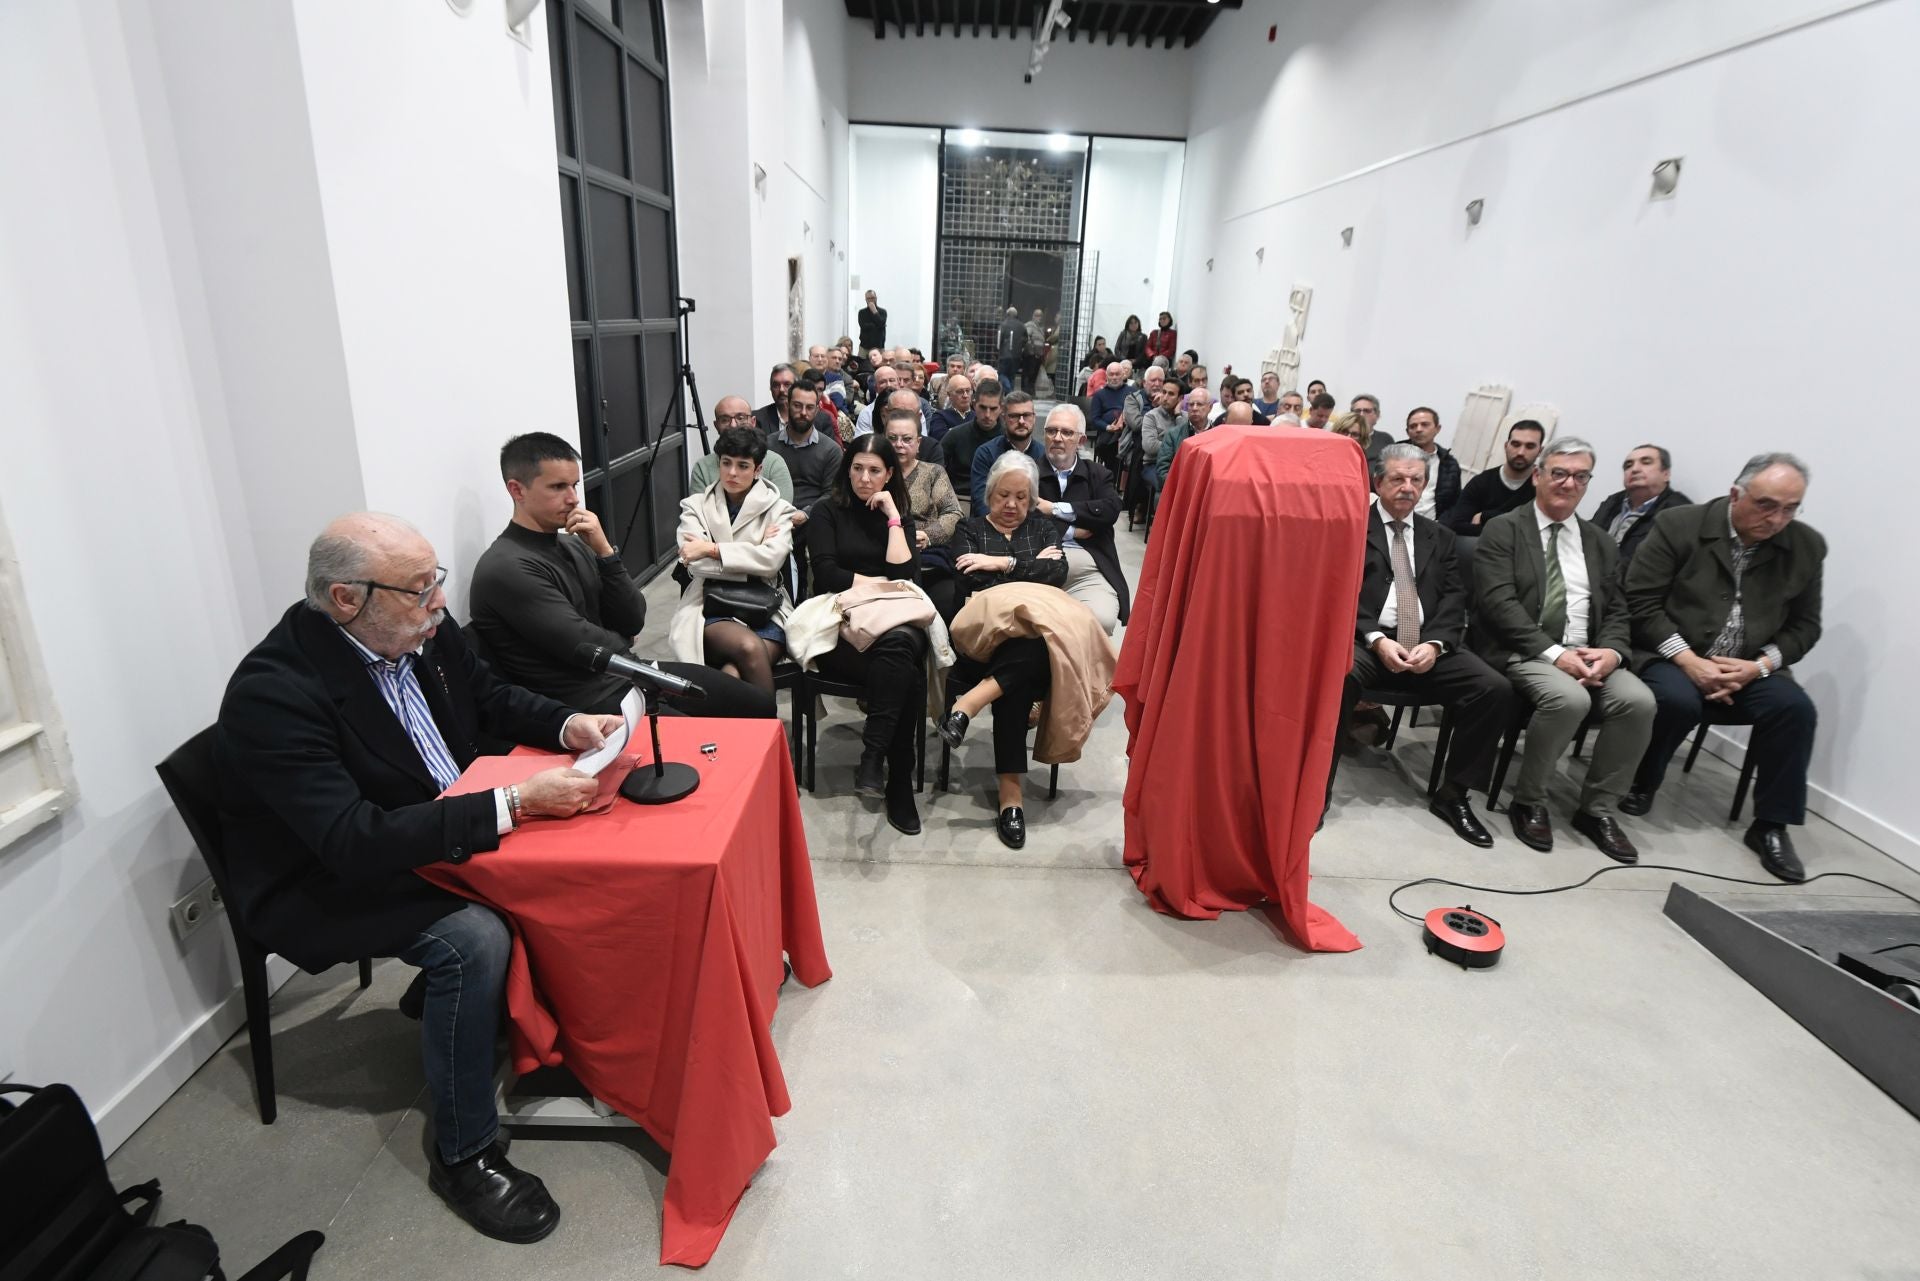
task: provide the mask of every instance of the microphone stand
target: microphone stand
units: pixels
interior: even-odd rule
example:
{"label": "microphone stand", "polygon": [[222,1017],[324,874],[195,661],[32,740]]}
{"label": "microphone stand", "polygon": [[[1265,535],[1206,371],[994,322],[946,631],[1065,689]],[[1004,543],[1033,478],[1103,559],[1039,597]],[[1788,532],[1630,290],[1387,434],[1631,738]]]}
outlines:
{"label": "microphone stand", "polygon": [[651,734],[653,765],[651,771],[637,766],[621,783],[618,790],[623,797],[640,804],[666,804],[683,798],[696,790],[700,782],[699,771],[689,765],[664,761],[658,728],[660,692],[652,683],[634,676],[632,680],[641,694]]}

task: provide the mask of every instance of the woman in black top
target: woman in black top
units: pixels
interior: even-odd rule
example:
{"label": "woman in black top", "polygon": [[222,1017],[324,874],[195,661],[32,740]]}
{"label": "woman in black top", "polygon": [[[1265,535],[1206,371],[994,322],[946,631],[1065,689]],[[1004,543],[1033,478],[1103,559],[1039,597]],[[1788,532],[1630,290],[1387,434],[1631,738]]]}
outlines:
{"label": "woman in black top", "polygon": [[1136,374],[1143,372],[1147,363],[1146,350],[1146,338],[1139,315],[1129,315],[1121,332],[1114,345],[1115,359],[1133,362]]}
{"label": "woman in black top", "polygon": [[[958,747],[972,718],[991,704],[999,804],[998,835],[1009,848],[1022,848],[1025,834],[1022,785],[1027,768],[1026,737],[1030,710],[1050,689],[1050,664],[1045,641],[1035,637],[1006,639],[990,655],[959,655],[951,676],[953,689],[964,689],[938,728],[949,746]],[[1007,452],[994,461],[985,484],[986,512],[964,520],[950,545],[966,591],[981,590],[1006,582],[1033,582],[1063,588],[1068,569],[1060,543],[1062,526],[1033,509],[1039,481],[1038,465],[1025,453]]]}
{"label": "woman in black top", "polygon": [[[815,594],[837,594],[865,581],[880,579],[918,581],[918,559],[910,510],[896,456],[882,435],[859,436],[848,448],[831,491],[814,509],[804,528]],[[908,836],[921,831],[913,784],[916,735],[921,734],[926,692],[927,633],[920,627],[902,626],[886,631],[861,652],[843,638],[816,662],[819,671],[830,679],[863,685],[867,717],[854,791],[864,797],[884,797],[888,822]]]}

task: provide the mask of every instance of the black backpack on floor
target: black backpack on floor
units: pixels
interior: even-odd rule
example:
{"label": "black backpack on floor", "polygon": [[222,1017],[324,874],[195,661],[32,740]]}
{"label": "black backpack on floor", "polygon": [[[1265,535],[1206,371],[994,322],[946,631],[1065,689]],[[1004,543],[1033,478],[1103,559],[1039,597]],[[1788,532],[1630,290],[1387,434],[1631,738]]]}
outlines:
{"label": "black backpack on floor", "polygon": [[[83,1103],[69,1086],[0,1085],[0,1095],[25,1093],[30,1097],[17,1107],[0,1098],[0,1281],[225,1281],[216,1244],[207,1230],[183,1221],[164,1226],[151,1225],[161,1194],[157,1179],[117,1192],[110,1182],[97,1132]],[[305,1281],[313,1256],[325,1238],[311,1230],[294,1238],[237,1281]]]}

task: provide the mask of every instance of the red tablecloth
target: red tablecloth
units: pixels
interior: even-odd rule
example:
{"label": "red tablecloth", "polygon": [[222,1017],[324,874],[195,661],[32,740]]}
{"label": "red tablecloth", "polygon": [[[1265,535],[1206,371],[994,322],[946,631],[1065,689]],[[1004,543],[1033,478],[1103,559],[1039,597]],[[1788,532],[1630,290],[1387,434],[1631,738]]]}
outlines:
{"label": "red tablecloth", "polygon": [[1113,685],[1126,701],[1130,765],[1124,797],[1125,860],[1149,902],[1159,911],[1202,919],[1272,901],[1292,937],[1308,950],[1353,951],[1360,942],[1329,914],[1308,902],[1308,847],[1320,815],[1339,724],[1342,685],[1351,664],[1368,506],[1365,460],[1355,442],[1324,432],[1282,427],[1218,427],[1185,440],[1160,502]]}
{"label": "red tablecloth", "polygon": [[[617,799],[610,810],[562,822],[535,820],[503,838],[500,848],[461,865],[437,864],[420,870],[428,880],[499,910],[515,935],[507,986],[516,1071],[563,1064],[598,1098],[635,1121],[673,1154],[664,1199],[661,1262],[698,1266],[710,1259],[749,1180],[776,1144],[770,1118],[789,1111],[789,1098],[770,1034],[786,954],[799,981],[811,987],[830,977],[817,914],[807,848],[785,740],[778,721],[666,717],[660,723],[664,756],[700,770],[700,788],[678,803],[648,807]],[[520,780],[563,759],[523,750],[510,757],[481,758],[454,789],[468,791]],[[719,745],[711,762],[698,749],[708,741]],[[643,761],[652,759],[643,732],[637,736]]]}

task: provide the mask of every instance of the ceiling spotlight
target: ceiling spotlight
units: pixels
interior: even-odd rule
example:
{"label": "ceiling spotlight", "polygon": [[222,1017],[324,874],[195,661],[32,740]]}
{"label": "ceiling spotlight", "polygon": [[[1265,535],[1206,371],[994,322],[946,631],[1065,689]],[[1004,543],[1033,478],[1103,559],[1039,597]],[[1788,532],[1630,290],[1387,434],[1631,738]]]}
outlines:
{"label": "ceiling spotlight", "polygon": [[1676,157],[1663,160],[1653,168],[1650,199],[1663,199],[1670,198],[1676,190],[1680,177],[1683,158]]}
{"label": "ceiling spotlight", "polygon": [[979,130],[969,128],[960,130],[958,134],[958,141],[961,146],[976,147],[981,145],[986,141],[984,136]]}
{"label": "ceiling spotlight", "polygon": [[1071,136],[1061,133],[1052,133],[1047,136],[1046,141],[1050,151],[1063,152],[1071,149],[1073,142]]}
{"label": "ceiling spotlight", "polygon": [[1469,227],[1480,225],[1485,200],[1476,198],[1464,207]]}

